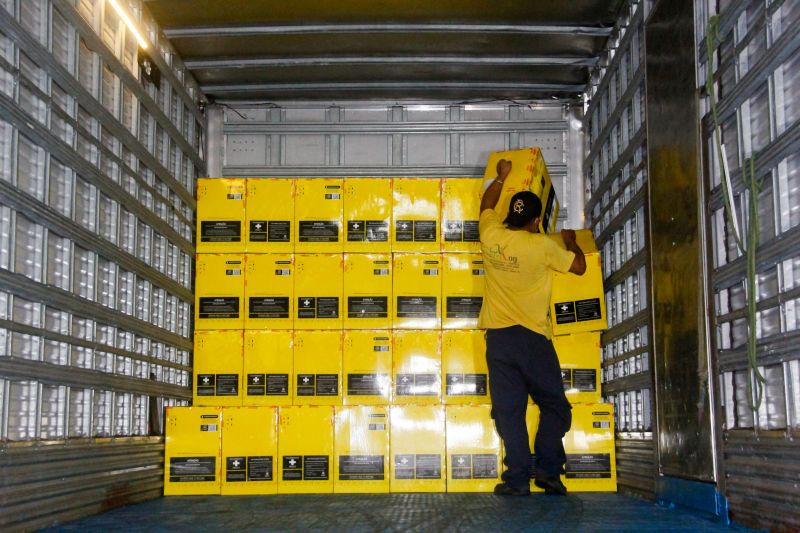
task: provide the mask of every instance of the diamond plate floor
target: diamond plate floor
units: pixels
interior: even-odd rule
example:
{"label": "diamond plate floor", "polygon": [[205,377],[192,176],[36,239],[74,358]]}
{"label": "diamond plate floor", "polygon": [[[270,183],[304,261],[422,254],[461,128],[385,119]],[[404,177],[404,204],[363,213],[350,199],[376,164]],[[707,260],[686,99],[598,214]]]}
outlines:
{"label": "diamond plate floor", "polygon": [[95,532],[116,530],[129,532],[224,531],[323,531],[372,532],[429,531],[466,532],[477,531],[608,532],[709,532],[752,531],[739,525],[730,526],[684,510],[667,508],[618,494],[572,494],[563,498],[535,494],[528,498],[505,498],[487,494],[436,494],[347,495],[292,495],[225,497],[168,497],[116,509],[46,530],[65,532]]}

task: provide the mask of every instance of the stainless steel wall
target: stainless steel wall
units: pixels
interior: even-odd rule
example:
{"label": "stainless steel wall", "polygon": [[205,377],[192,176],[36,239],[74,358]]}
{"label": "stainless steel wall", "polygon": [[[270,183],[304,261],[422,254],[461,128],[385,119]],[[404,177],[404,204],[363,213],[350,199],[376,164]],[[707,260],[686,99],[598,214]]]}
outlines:
{"label": "stainless steel wall", "polygon": [[604,398],[615,405],[619,490],[648,498],[654,498],[655,468],[655,450],[653,439],[652,321],[650,314],[649,268],[650,258],[648,223],[648,152],[645,110],[644,4],[633,0],[623,13],[612,35],[600,66],[593,74],[591,87],[588,92],[584,128],[586,135],[586,219],[602,252],[609,330],[602,335],[603,354],[602,387]]}
{"label": "stainless steel wall", "polygon": [[[800,529],[800,491],[796,490],[800,472],[797,437],[800,426],[800,227],[800,89],[800,3],[790,0],[724,2],[695,0],[699,92],[709,69],[713,72],[721,127],[733,188],[735,215],[743,227],[751,222],[748,206],[756,201],[760,230],[756,266],[756,289],[757,319],[754,331],[748,330],[746,314],[746,264],[734,241],[724,211],[719,166],[716,157],[709,97],[701,98],[702,142],[704,164],[703,183],[710,192],[708,202],[710,253],[710,302],[713,333],[711,340],[714,375],[720,393],[722,445],[720,464],[732,518],[754,526],[788,531]],[[765,378],[761,407],[753,411],[747,388],[747,376],[751,371],[746,354],[746,343],[749,336],[757,337],[756,366]],[[762,180],[758,198],[749,195],[742,177],[745,160],[754,156],[755,175]],[[706,46],[709,18],[718,14],[721,42],[714,41],[712,57],[707,57]]]}
{"label": "stainless steel wall", "polygon": [[152,45],[150,55],[162,73],[159,87],[140,79],[136,40],[106,0],[0,0],[0,457],[0,528],[34,528],[160,493],[161,439],[147,436],[160,433],[162,405],[185,403],[191,396],[191,324],[195,177],[206,172],[200,148],[204,143],[205,120],[195,102],[200,93],[139,1],[125,2]]}

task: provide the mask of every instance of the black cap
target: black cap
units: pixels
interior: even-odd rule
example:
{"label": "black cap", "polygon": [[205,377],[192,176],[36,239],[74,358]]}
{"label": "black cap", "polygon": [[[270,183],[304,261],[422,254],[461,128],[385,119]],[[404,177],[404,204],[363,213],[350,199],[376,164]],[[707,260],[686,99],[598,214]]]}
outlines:
{"label": "black cap", "polygon": [[529,191],[520,191],[513,195],[510,201],[508,214],[504,222],[506,225],[518,228],[524,227],[541,214],[542,206],[541,202],[537,195]]}

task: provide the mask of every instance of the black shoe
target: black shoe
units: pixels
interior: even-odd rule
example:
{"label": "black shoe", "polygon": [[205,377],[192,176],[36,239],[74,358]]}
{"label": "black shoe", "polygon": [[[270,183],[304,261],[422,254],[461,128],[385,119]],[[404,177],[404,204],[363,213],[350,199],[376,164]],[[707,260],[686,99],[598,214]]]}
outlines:
{"label": "black shoe", "polygon": [[509,496],[530,496],[530,491],[528,487],[522,488],[517,488],[510,485],[504,482],[496,485],[494,489],[494,493],[498,495]]}
{"label": "black shoe", "polygon": [[546,495],[559,495],[563,496],[567,494],[567,489],[558,477],[553,478],[537,478],[534,482],[536,486],[544,490]]}

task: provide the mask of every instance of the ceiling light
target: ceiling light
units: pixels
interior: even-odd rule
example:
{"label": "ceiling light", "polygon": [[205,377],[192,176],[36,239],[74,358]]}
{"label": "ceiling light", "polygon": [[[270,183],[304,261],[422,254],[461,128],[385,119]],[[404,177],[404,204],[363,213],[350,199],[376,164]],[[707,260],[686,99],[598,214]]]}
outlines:
{"label": "ceiling light", "polygon": [[123,8],[119,5],[118,0],[108,0],[111,5],[116,11],[131,32],[133,33],[142,49],[148,49],[148,43],[144,39],[131,18]]}

